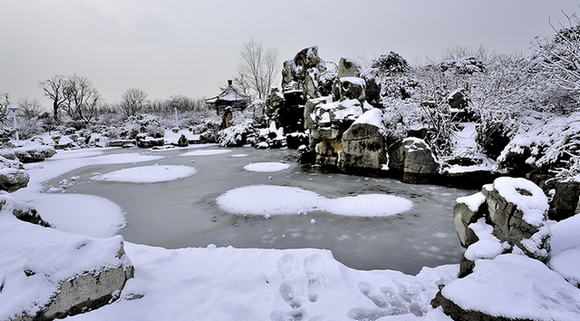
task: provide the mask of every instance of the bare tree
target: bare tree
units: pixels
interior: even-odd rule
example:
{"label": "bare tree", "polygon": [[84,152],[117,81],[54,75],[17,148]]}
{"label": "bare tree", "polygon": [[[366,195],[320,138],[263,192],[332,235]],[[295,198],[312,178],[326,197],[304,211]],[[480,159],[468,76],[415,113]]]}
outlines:
{"label": "bare tree", "polygon": [[263,49],[261,42],[258,42],[252,38],[249,42],[245,43],[243,49],[240,54],[239,76],[237,81],[254,91],[258,99],[262,100],[266,98],[270,88],[273,85],[278,73],[278,50],[274,48]]}
{"label": "bare tree", "polygon": [[147,102],[147,98],[148,94],[144,91],[140,89],[132,88],[126,91],[122,96],[122,100],[120,106],[123,112],[128,116],[132,116],[142,111],[144,107]]}
{"label": "bare tree", "polygon": [[66,76],[61,75],[57,75],[39,83],[39,87],[43,90],[45,96],[52,101],[53,116],[56,121],[59,119],[58,114],[59,109],[64,106],[67,99],[64,90],[67,84]]}
{"label": "bare tree", "polygon": [[35,117],[39,115],[42,111],[42,107],[40,101],[36,98],[32,98],[26,97],[18,100],[17,104],[18,108],[18,113],[25,118],[30,119]]}
{"label": "bare tree", "polygon": [[66,104],[67,112],[71,118],[81,120],[87,124],[97,115],[98,105],[100,102],[100,95],[88,78],[73,75],[68,78],[66,82],[66,85],[63,91],[66,98]]}
{"label": "bare tree", "polygon": [[2,93],[4,94],[0,94],[0,123],[4,123],[8,120],[9,112],[9,106],[10,104],[9,97],[8,93]]}
{"label": "bare tree", "polygon": [[554,76],[559,80],[559,85],[568,90],[576,91],[580,91],[580,19],[576,14],[570,15],[563,13],[567,21],[567,27],[560,23],[561,29],[558,30],[551,21],[548,21],[556,34],[553,38],[544,40],[537,40],[533,43],[533,47],[540,59],[540,64],[552,71]]}

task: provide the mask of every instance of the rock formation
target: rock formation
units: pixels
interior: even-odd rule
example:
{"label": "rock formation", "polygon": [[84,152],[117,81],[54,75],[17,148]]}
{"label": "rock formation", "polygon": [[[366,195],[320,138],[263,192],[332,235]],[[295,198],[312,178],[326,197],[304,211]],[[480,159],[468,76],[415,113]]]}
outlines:
{"label": "rock formation", "polygon": [[47,158],[53,157],[56,153],[54,147],[46,145],[42,145],[33,143],[19,148],[15,148],[13,151],[16,157],[23,163],[27,163],[38,162],[42,161]]}
{"label": "rock formation", "polygon": [[9,192],[13,192],[21,188],[26,187],[30,179],[29,175],[25,170],[23,164],[15,158],[14,154],[8,152],[4,152],[1,154],[13,159],[10,159],[0,156],[0,189]]}
{"label": "rock formation", "polygon": [[424,140],[418,138],[410,137],[405,139],[401,142],[394,145],[389,152],[390,156],[389,168],[403,173],[402,180],[407,183],[418,184],[432,182],[434,177],[439,175],[441,165],[429,146]]}
{"label": "rock formation", "polygon": [[14,313],[16,317],[11,320],[50,320],[74,315],[95,309],[110,303],[118,298],[127,280],[133,277],[134,269],[124,250],[123,241],[121,235],[106,239],[80,238],[76,241],[64,243],[51,243],[40,246],[24,263],[14,265],[7,270],[3,278],[2,291],[4,295],[10,294],[17,300],[23,287],[42,289],[38,294],[36,302],[29,302],[21,307],[14,307],[25,310]]}

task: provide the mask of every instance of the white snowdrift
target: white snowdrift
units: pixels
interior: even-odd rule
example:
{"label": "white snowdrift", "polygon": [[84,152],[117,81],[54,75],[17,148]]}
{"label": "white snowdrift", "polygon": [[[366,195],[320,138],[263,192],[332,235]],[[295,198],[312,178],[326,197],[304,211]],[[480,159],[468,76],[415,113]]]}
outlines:
{"label": "white snowdrift", "polygon": [[156,165],[154,166],[146,166],[123,169],[116,171],[93,177],[94,180],[136,183],[148,183],[165,182],[187,177],[196,174],[196,168],[189,166],[165,165]]}
{"label": "white snowdrift", "polygon": [[282,215],[303,214],[315,210],[327,211],[334,214],[365,217],[376,216],[389,216],[408,211],[412,206],[412,202],[403,198],[391,195],[376,194],[362,195],[332,199],[328,199],[313,192],[294,187],[267,185],[255,185],[233,189],[223,194],[217,198],[218,205],[224,210],[230,213],[252,215],[263,215],[267,217],[271,215]]}
{"label": "white snowdrift", "polygon": [[244,166],[244,169],[248,171],[259,172],[275,172],[284,170],[289,168],[291,166],[288,164],[272,162],[263,162],[261,163],[254,163]]}
{"label": "white snowdrift", "polygon": [[483,312],[490,315],[516,319],[551,320],[577,320],[580,316],[580,290],[568,283],[558,274],[539,261],[524,256],[512,254],[499,255],[494,260],[477,260],[473,273],[464,278],[453,281],[442,290],[442,294],[466,310],[474,310]]}
{"label": "white snowdrift", "polygon": [[182,156],[202,156],[217,155],[231,152],[231,150],[221,149],[216,150],[212,149],[208,149],[204,150],[198,150],[181,154],[179,155]]}

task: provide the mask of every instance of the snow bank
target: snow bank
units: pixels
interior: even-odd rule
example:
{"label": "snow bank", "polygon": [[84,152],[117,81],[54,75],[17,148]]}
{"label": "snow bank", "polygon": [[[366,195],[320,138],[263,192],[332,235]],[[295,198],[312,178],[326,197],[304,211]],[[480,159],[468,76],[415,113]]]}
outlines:
{"label": "snow bank", "polygon": [[233,214],[254,215],[263,215],[267,217],[271,215],[282,215],[303,214],[315,210],[327,211],[334,214],[352,216],[389,216],[408,211],[412,206],[412,202],[400,197],[389,195],[377,194],[361,195],[353,197],[346,197],[335,199],[327,199],[316,193],[294,187],[267,185],[255,185],[233,189],[223,194],[217,198],[217,203],[223,210]]}
{"label": "snow bank", "polygon": [[464,278],[453,281],[442,289],[443,296],[451,300],[465,310],[475,310],[493,316],[517,319],[550,320],[577,320],[580,316],[580,290],[568,283],[559,275],[537,260],[523,256],[511,254],[497,256],[494,260],[477,260],[473,273]]}
{"label": "snow bank", "polygon": [[187,177],[196,174],[196,168],[188,166],[166,165],[156,165],[154,166],[147,166],[121,169],[116,171],[93,177],[94,180],[123,182],[134,183],[150,183],[165,182]]}
{"label": "snow bank", "polygon": [[272,172],[281,171],[289,168],[290,166],[289,164],[270,162],[265,162],[261,163],[255,163],[244,166],[244,169],[249,171],[258,172]]}
{"label": "snow bank", "polygon": [[97,196],[78,194],[35,194],[29,202],[38,212],[44,220],[60,230],[73,233],[95,237],[112,237],[120,228],[124,227],[126,223],[123,210],[115,203],[107,199]]}

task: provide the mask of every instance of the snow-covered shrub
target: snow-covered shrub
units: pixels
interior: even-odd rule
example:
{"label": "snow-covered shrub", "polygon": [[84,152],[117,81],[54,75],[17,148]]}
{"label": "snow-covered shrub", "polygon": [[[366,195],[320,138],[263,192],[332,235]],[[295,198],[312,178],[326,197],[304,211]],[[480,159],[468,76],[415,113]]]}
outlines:
{"label": "snow-covered shrub", "polygon": [[520,159],[524,158],[526,164],[546,171],[550,171],[563,178],[574,176],[580,173],[575,171],[578,169],[577,163],[580,156],[580,111],[567,116],[553,115],[543,115],[543,117],[532,118],[528,117],[526,122],[519,120],[525,124],[521,126],[511,141],[502,152],[498,159],[497,165],[499,169],[513,170],[515,166],[521,165]]}
{"label": "snow-covered shrub", "polygon": [[379,58],[371,60],[371,68],[377,68],[382,73],[400,73],[408,71],[410,68],[408,63],[402,56],[395,52],[392,51],[387,54],[382,54]]}
{"label": "snow-covered shrub", "polygon": [[254,128],[252,119],[246,119],[246,121],[240,124],[234,125],[222,130],[218,134],[218,143],[223,147],[240,147],[248,143],[247,138],[254,135]]}
{"label": "snow-covered shrub", "polygon": [[486,63],[480,59],[476,57],[472,56],[462,57],[458,59],[451,60],[447,60],[440,63],[440,68],[444,71],[452,71],[461,74],[472,74],[478,72],[484,72],[486,68]]}

